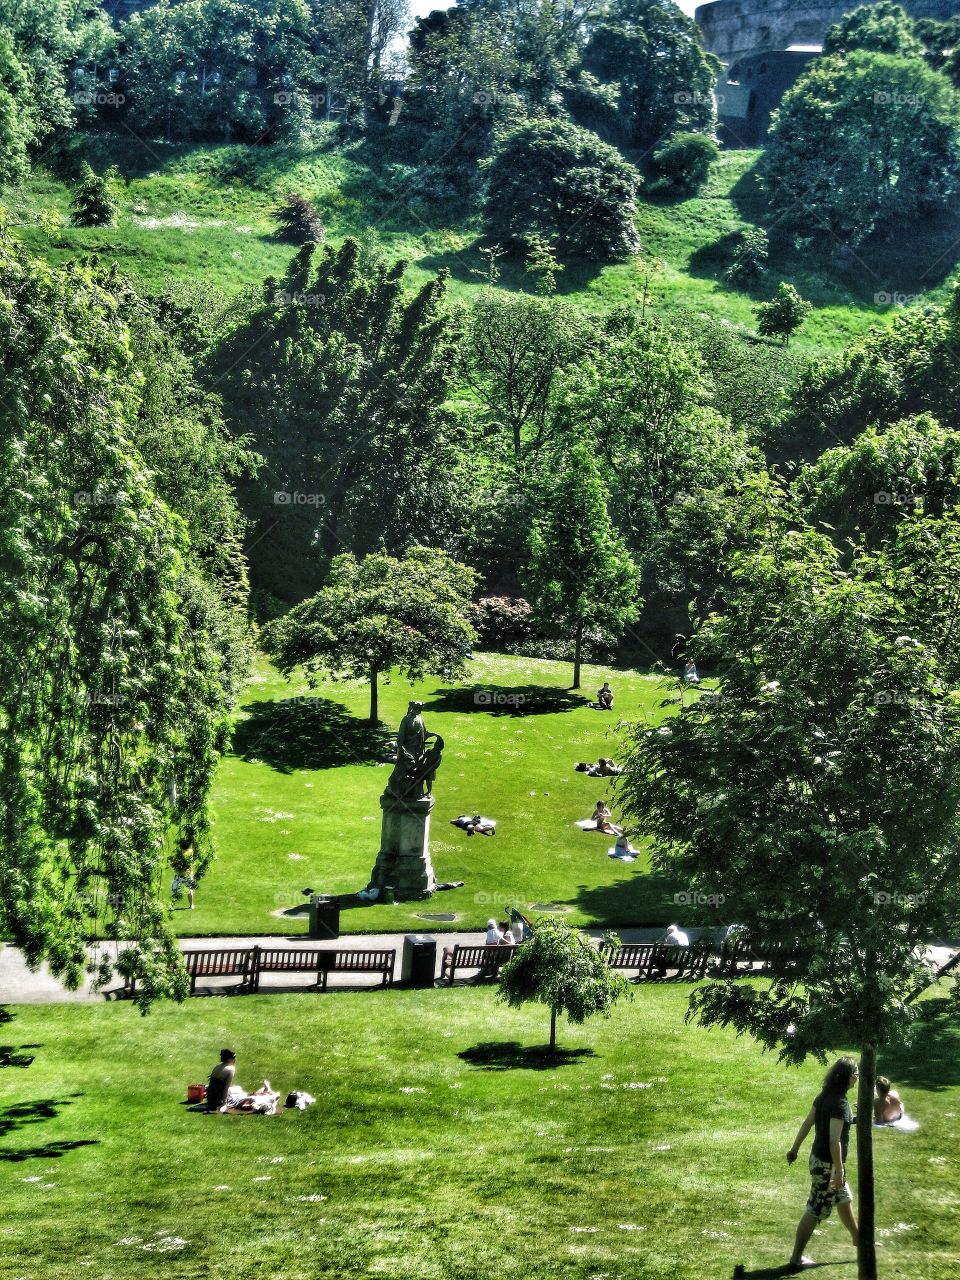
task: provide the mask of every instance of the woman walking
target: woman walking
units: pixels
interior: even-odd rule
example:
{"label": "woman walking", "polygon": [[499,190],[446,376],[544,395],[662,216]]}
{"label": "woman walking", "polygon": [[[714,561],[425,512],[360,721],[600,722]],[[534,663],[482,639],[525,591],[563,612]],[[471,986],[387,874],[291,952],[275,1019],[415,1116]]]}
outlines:
{"label": "woman walking", "polygon": [[792,1147],[787,1153],[787,1164],[793,1164],[809,1131],[814,1129],[814,1138],[809,1163],[811,1178],[810,1196],[798,1226],[789,1268],[796,1270],[815,1265],[803,1252],[817,1225],[828,1217],[835,1205],[841,1221],[849,1232],[854,1245],[858,1245],[858,1229],[852,1206],[852,1194],[846,1180],[845,1166],[850,1128],[854,1121],[847,1094],[859,1077],[858,1066],[852,1058],[842,1057],[831,1067],[824,1079],[822,1088],[802,1124]]}

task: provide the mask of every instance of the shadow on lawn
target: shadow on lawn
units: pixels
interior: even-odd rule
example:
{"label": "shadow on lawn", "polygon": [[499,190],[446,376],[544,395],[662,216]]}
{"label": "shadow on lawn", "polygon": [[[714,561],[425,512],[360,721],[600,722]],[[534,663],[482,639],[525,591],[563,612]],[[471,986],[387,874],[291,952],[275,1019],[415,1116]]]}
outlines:
{"label": "shadow on lawn", "polygon": [[[597,925],[648,927],[662,927],[674,920],[681,924],[693,922],[684,919],[684,908],[675,904],[674,897],[681,887],[677,881],[658,872],[637,870],[631,877],[603,885],[580,885],[575,898],[568,900],[569,904],[588,915],[590,923]],[[602,837],[591,831],[583,833],[585,839],[612,842],[612,837]]]}
{"label": "shadow on lawn", "polygon": [[425,703],[424,710],[456,713],[479,712],[497,716],[510,716],[517,717],[565,712],[589,705],[589,699],[572,690],[530,685],[513,687],[485,685],[472,688],[435,689],[432,701]]}
{"label": "shadow on lawn", "polygon": [[[29,1102],[16,1103],[0,1109],[0,1136],[4,1136],[23,1127],[56,1118],[60,1108],[71,1105],[71,1098],[61,1099],[40,1099]],[[29,1159],[44,1158],[60,1158],[67,1152],[83,1146],[97,1145],[98,1140],[90,1139],[61,1140],[35,1146],[0,1152],[0,1162],[21,1162]],[[82,1095],[76,1094],[71,1097],[78,1097]]]}
{"label": "shadow on lawn", "polygon": [[879,1070],[899,1085],[933,1091],[942,1090],[960,1084],[960,1020],[945,999],[933,998],[921,1006],[926,1016],[917,1023],[912,1043],[906,1046],[890,1047],[879,1053]]}
{"label": "shadow on lawn", "polygon": [[247,704],[242,709],[250,715],[235,726],[232,748],[234,754],[247,761],[260,761],[283,773],[300,769],[321,769],[353,764],[368,764],[385,761],[390,735],[387,729],[370,725],[351,716],[343,706],[323,697],[304,697],[277,701],[259,701]]}
{"label": "shadow on lawn", "polygon": [[580,1059],[595,1056],[594,1050],[590,1048],[566,1049],[561,1047],[551,1050],[549,1046],[523,1046],[518,1042],[481,1042],[459,1053],[458,1057],[469,1064],[486,1070],[501,1071],[517,1069],[548,1070],[577,1063]]}
{"label": "shadow on lawn", "polygon": [[[795,1269],[785,1265],[746,1270],[741,1267],[735,1268],[732,1274],[735,1280],[770,1280],[784,1276],[801,1274]],[[815,1263],[803,1268],[802,1274],[825,1268],[831,1267],[856,1265],[856,1259],[847,1259],[842,1261]]]}

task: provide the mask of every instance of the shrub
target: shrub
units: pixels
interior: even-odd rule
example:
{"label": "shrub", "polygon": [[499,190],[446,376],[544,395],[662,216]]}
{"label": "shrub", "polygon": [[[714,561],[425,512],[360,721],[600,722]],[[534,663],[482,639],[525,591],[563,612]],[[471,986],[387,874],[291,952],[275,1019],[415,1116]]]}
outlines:
{"label": "shrub", "polygon": [[556,243],[557,253],[600,260],[622,258],[637,252],[640,246],[634,223],[638,175],[616,150],[590,132],[564,122],[538,120],[525,124],[506,136],[490,161],[484,225],[489,240],[521,253],[534,235]]}
{"label": "shrub", "polygon": [[83,162],[78,185],[73,198],[71,221],[75,226],[111,226],[119,209],[119,203],[113,193],[112,186],[119,173],[113,165],[101,175],[97,175],[87,162]]}
{"label": "shrub", "polygon": [[732,260],[724,275],[725,280],[740,287],[755,285],[763,276],[769,254],[769,243],[767,234],[762,228],[752,227],[743,231]]}
{"label": "shrub", "polygon": [[278,238],[286,242],[301,245],[309,243],[321,243],[325,238],[325,230],[318,211],[303,195],[291,192],[271,214],[279,226]]}
{"label": "shrub", "polygon": [[693,194],[701,188],[708,178],[710,169],[719,154],[719,148],[713,139],[702,133],[674,133],[652,156],[651,168],[656,179],[649,190],[656,192],[683,194]]}
{"label": "shrub", "polygon": [[812,310],[811,304],[800,296],[797,290],[791,285],[785,282],[781,282],[773,299],[767,303],[762,303],[754,310],[757,317],[757,331],[762,336],[780,336],[786,344]]}

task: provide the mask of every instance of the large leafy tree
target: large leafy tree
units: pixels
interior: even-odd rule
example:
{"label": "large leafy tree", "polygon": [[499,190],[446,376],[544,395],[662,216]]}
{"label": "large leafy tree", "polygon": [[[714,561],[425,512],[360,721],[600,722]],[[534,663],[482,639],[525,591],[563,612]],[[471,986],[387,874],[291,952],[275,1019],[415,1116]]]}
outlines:
{"label": "large leafy tree", "polygon": [[285,279],[266,283],[264,300],[251,306],[215,347],[208,365],[210,383],[223,395],[227,418],[239,437],[252,430],[252,443],[265,460],[260,478],[241,489],[254,528],[250,537],[252,582],[293,603],[318,588],[331,557],[347,548],[360,556],[382,544],[392,552],[419,541],[447,545],[470,504],[468,485],[461,481],[460,424],[446,405],[456,367],[456,326],[446,303],[446,277],[438,276],[413,295],[403,289],[404,262],[390,266],[365,258],[354,240],[337,249],[306,246],[295,258]]}
{"label": "large leafy tree", "polygon": [[572,1024],[581,1025],[589,1018],[598,1014],[608,1017],[618,1000],[629,993],[629,986],[624,976],[612,970],[601,953],[588,936],[553,916],[537,919],[532,937],[518,946],[511,960],[500,970],[497,996],[511,1007],[519,1008],[528,1003],[544,1004],[551,1009],[549,1050],[556,1052],[556,1024],[558,1015],[565,1014]]}
{"label": "large leafy tree", "polygon": [[808,232],[827,231],[856,246],[881,229],[910,222],[947,207],[960,189],[960,96],[944,77],[919,59],[857,50],[848,56],[818,58],[785,96],[773,118],[761,173],[772,211],[783,224]]}
{"label": "large leafy tree", "polygon": [[534,234],[554,243],[560,256],[579,256],[600,260],[621,258],[640,251],[634,220],[638,174],[616,151],[591,132],[562,121],[533,120],[506,134],[490,161],[485,208],[485,229],[488,239],[515,251],[523,250]]}
{"label": "large leafy tree", "polygon": [[185,991],[182,966],[160,893],[172,829],[180,828],[194,844],[200,874],[210,855],[207,797],[227,732],[227,708],[237,669],[236,627],[229,607],[192,547],[187,523],[159,496],[155,474],[135,442],[143,422],[143,380],[117,300],[88,267],[59,272],[33,262],[5,241],[0,246],[0,319],[5,360],[0,383],[0,813],[0,920],[32,965],[47,959],[53,972],[74,988],[83,977],[89,935],[129,943],[118,964],[140,978],[140,1002]]}
{"label": "large leafy tree", "polygon": [[914,23],[902,6],[890,0],[879,0],[879,3],[861,5],[843,16],[840,21],[829,28],[824,37],[822,50],[825,55],[845,54],[857,49],[909,57],[922,56],[925,48],[914,32]]}
{"label": "large leafy tree", "polygon": [[394,669],[414,681],[426,674],[462,675],[466,656],[477,635],[467,617],[476,574],[440,550],[413,546],[400,560],[378,552],[359,560],[348,553],[334,558],[325,587],[263,630],[264,645],[286,674],[301,666],[311,678],[323,671],[365,679],[370,685],[370,724],[378,724],[378,678]]}
{"label": "large leafy tree", "polygon": [[616,93],[616,120],[621,138],[634,146],[647,149],[662,143],[678,131],[710,132],[716,123],[714,94],[720,65],[714,56],[704,51],[696,23],[671,0],[612,0],[594,26],[584,56],[584,68],[602,84],[610,85]]}
{"label": "large leafy tree", "polygon": [[540,515],[531,533],[528,576],[531,598],[541,620],[561,630],[573,643],[573,688],[580,688],[584,640],[590,632],[598,631],[615,640],[637,615],[639,573],[621,537],[617,534],[607,508],[606,490],[595,451],[588,443],[576,443],[557,461],[555,478],[544,486]]}
{"label": "large leafy tree", "polygon": [[636,730],[622,793],[625,809],[654,843],[653,861],[696,891],[724,894],[729,912],[753,939],[776,945],[767,983],[719,976],[693,993],[690,1012],[705,1024],[733,1025],[792,1063],[855,1043],[861,1055],[858,1146],[862,1278],[876,1276],[871,1123],[877,1053],[908,1039],[921,1012],[916,1000],[937,976],[925,957],[932,936],[954,936],[960,924],[960,665],[955,623],[957,583],[960,578],[960,524],[955,517],[905,519],[894,540],[874,549],[838,549],[829,537],[794,519],[788,499],[761,485],[749,515],[755,531],[728,559],[724,611],[707,619],[695,640],[695,654],[712,662],[719,678],[717,696],[684,705],[664,725]]}

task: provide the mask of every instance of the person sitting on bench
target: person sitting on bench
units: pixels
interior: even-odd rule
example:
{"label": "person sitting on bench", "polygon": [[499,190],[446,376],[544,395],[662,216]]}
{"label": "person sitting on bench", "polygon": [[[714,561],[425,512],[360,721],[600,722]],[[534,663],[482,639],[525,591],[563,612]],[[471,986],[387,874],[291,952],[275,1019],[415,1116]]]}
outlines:
{"label": "person sitting on bench", "polygon": [[495,919],[488,919],[485,945],[490,946],[498,946],[501,942],[501,936],[500,929]]}
{"label": "person sitting on bench", "polygon": [[513,935],[509,920],[504,920],[499,924],[500,941],[500,945],[513,947],[512,946],[516,945],[516,941]]}
{"label": "person sitting on bench", "polygon": [[686,947],[690,946],[690,941],[689,936],[676,925],[669,925],[663,938],[662,942],[667,945]]}
{"label": "person sitting on bench", "polygon": [[605,681],[597,694],[597,708],[603,710],[611,710],[613,706],[613,700],[614,696],[611,688],[609,682]]}
{"label": "person sitting on bench", "polygon": [[225,1104],[229,1088],[233,1085],[236,1069],[236,1053],[229,1049],[222,1049],[220,1055],[220,1062],[212,1069],[207,1086],[205,1098],[207,1110],[211,1112],[218,1111]]}
{"label": "person sitting on bench", "polygon": [[475,815],[463,815],[452,821],[452,825],[456,825],[466,832],[469,837],[478,833],[482,835],[494,836],[496,832],[496,821],[477,814]]}

